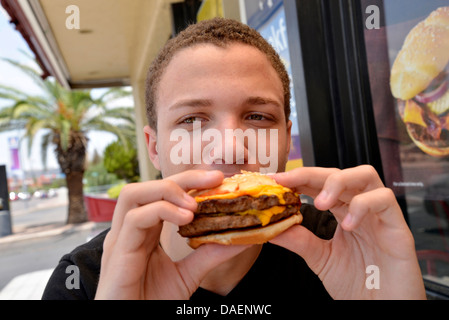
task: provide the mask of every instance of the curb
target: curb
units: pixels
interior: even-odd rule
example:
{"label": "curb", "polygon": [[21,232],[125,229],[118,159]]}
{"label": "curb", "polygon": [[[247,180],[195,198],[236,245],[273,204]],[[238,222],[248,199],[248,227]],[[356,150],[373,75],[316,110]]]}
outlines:
{"label": "curb", "polygon": [[59,223],[55,225],[59,225],[59,227],[48,228],[44,230],[32,232],[28,232],[15,234],[10,235],[0,238],[0,245],[3,244],[19,241],[39,238],[53,236],[62,234],[66,232],[78,231],[92,229],[95,227],[96,223],[91,221],[79,224],[66,224],[61,227]]}

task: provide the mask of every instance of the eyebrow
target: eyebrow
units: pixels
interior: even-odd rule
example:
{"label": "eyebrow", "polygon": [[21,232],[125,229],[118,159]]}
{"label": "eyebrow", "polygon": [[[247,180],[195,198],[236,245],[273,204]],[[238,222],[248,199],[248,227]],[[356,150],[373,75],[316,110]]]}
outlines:
{"label": "eyebrow", "polygon": [[186,100],[181,100],[175,103],[168,108],[168,110],[175,109],[181,107],[207,107],[212,105],[213,104],[212,100],[206,99],[184,99]]}
{"label": "eyebrow", "polygon": [[271,104],[276,106],[282,108],[282,105],[277,101],[273,99],[265,97],[256,96],[254,97],[250,97],[247,99],[246,99],[244,104],[251,105],[264,105]]}
{"label": "eyebrow", "polygon": [[[209,99],[185,99],[177,102],[170,106],[167,110],[170,110],[182,107],[208,107],[213,105],[213,101]],[[259,105],[266,105],[271,104],[281,108],[283,107],[281,103],[273,99],[267,97],[253,96],[247,98],[243,103],[243,105],[250,105],[254,106]]]}

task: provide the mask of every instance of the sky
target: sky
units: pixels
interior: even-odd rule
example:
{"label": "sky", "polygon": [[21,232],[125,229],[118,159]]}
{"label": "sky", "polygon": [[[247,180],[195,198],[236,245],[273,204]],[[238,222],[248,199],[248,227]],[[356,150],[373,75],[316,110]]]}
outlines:
{"label": "sky", "polygon": [[[25,51],[29,56],[34,56],[19,32],[14,29],[14,26],[9,23],[10,18],[1,5],[0,8],[0,58],[8,58],[34,66],[37,65],[20,51]],[[38,95],[41,92],[39,87],[26,75],[21,71],[4,61],[0,60],[0,84],[7,85],[29,93]],[[26,141],[22,141],[19,151],[22,169],[26,171],[35,170],[42,170],[44,167],[41,160],[40,143],[40,137],[44,132],[36,137],[30,155],[29,154]],[[23,130],[18,130],[0,133],[0,147],[2,151],[0,154],[0,165],[6,165],[7,172],[8,176],[14,175],[21,176],[24,172],[16,171],[12,172],[11,167],[12,161],[9,149],[8,138],[13,137],[21,138],[23,134]],[[116,139],[112,134],[95,132],[89,135],[88,156],[92,157],[95,149],[100,155],[108,144]],[[53,151],[53,147],[49,147],[47,154],[47,169],[55,169],[59,168]],[[6,105],[7,101],[0,98],[0,108]],[[97,89],[92,92],[93,95],[99,94],[103,89]],[[131,100],[127,105],[133,104]]]}

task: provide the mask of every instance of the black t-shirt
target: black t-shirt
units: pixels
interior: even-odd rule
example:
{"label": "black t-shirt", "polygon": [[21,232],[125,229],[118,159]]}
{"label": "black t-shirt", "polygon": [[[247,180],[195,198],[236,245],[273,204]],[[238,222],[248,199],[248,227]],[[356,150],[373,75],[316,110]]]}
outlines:
{"label": "black t-shirt", "polygon": [[[310,270],[305,262],[301,257],[290,251],[281,247],[268,243],[263,245],[261,252],[252,267],[232,291],[225,298],[243,299],[249,298],[266,300],[271,299],[277,300],[282,299],[288,300],[295,299],[331,299],[318,277]],[[66,299],[94,299],[99,278],[103,248],[103,242],[108,230],[106,230],[87,243],[76,248],[70,253],[63,256],[50,278],[43,295],[43,299],[53,300]],[[312,231],[320,238],[329,239],[333,236],[337,223],[331,213],[319,211],[312,206],[303,203],[301,210],[303,217],[302,225]],[[208,300],[216,301],[224,298],[205,289],[199,288],[190,299],[203,301]],[[75,274],[79,269],[79,289],[73,281]],[[73,268],[74,264],[78,268]]]}

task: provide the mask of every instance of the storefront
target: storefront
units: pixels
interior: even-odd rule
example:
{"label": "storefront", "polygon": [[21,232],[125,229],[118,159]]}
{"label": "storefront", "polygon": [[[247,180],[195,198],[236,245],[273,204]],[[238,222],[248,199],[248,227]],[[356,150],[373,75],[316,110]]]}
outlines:
{"label": "storefront", "polygon": [[[415,26],[440,7],[449,6],[449,0],[363,0],[333,1],[311,0],[253,0],[151,1],[116,1],[113,7],[105,0],[80,3],[81,29],[73,31],[63,27],[66,16],[57,12],[70,5],[71,1],[58,1],[58,7],[51,6],[49,0],[35,1],[1,0],[11,7],[35,48],[36,55],[42,59],[46,72],[53,75],[65,86],[76,88],[126,84],[133,86],[138,127],[142,127],[144,119],[144,83],[147,67],[165,41],[189,22],[187,18],[205,19],[215,16],[224,16],[240,20],[257,29],[276,49],[285,63],[291,79],[292,133],[292,150],[289,159],[288,169],[303,165],[346,168],[369,163],[376,168],[387,187],[393,189],[415,238],[417,251],[429,298],[449,298],[449,155],[449,98],[448,71],[449,49],[443,52],[443,57],[429,56],[426,61],[446,61],[427,86],[409,97],[398,95],[392,85],[393,67],[397,59],[402,59],[401,49]],[[138,132],[142,179],[154,179],[158,174],[148,164],[143,135]],[[421,46],[443,45],[443,40],[430,34]],[[422,63],[410,53],[409,65]],[[87,59],[85,52],[98,52]],[[418,46],[412,53],[423,49]]]}
{"label": "storefront", "polygon": [[[299,158],[305,166],[327,166],[345,168],[363,164],[371,164],[377,169],[387,187],[393,190],[414,235],[417,253],[429,298],[449,298],[449,66],[448,30],[438,26],[444,5],[449,7],[449,1],[433,0],[428,1],[412,0],[314,1],[247,1],[243,1],[247,24],[257,29],[271,42],[284,60],[292,80],[292,105],[297,109],[292,114],[292,121],[296,122],[293,131],[293,144],[299,151],[291,155],[293,159]],[[396,87],[401,80],[403,88],[418,86],[413,93],[404,93]],[[430,72],[425,68],[433,68],[429,75],[421,73]],[[431,18],[421,23],[431,14]]]}

